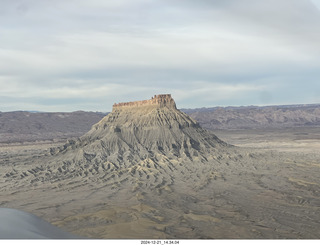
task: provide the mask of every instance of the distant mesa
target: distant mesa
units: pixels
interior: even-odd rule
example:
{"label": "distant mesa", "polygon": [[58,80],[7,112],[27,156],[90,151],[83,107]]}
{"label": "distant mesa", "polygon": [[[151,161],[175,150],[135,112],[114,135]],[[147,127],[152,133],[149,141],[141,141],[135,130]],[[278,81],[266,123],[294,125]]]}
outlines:
{"label": "distant mesa", "polygon": [[171,96],[171,94],[161,94],[159,95],[155,95],[149,100],[136,101],[132,102],[127,102],[115,103],[113,106],[113,110],[116,109],[126,107],[132,107],[151,106],[157,106],[161,108],[164,107],[168,107],[175,108],[176,110],[176,106],[175,102]]}

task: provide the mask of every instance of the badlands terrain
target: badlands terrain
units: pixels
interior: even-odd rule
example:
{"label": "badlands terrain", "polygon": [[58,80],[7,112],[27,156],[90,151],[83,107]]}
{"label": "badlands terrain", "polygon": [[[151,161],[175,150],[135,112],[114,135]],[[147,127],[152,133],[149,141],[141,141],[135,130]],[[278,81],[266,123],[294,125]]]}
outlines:
{"label": "badlands terrain", "polygon": [[[170,95],[158,95],[149,100],[115,104],[112,112],[107,115],[92,113],[92,121],[82,121],[83,125],[77,129],[80,118],[68,124],[68,131],[57,127],[58,123],[38,121],[39,130],[35,137],[33,126],[20,133],[12,126],[11,131],[0,129],[1,135],[5,135],[0,146],[0,207],[17,209],[31,213],[70,233],[90,238],[175,238],[179,239],[254,238],[290,238],[319,239],[320,219],[320,152],[320,132],[318,124],[317,108],[307,108],[313,112],[301,113],[307,109],[301,105],[298,109],[273,108],[273,113],[264,108],[255,108],[256,113],[243,113],[234,108],[225,114],[221,108],[218,116],[212,112],[184,110],[196,120],[176,108],[175,102]],[[65,119],[69,114],[46,115],[59,119]],[[30,120],[29,125],[38,125],[31,119],[34,114],[24,112]],[[14,136],[16,132],[24,137]]]}

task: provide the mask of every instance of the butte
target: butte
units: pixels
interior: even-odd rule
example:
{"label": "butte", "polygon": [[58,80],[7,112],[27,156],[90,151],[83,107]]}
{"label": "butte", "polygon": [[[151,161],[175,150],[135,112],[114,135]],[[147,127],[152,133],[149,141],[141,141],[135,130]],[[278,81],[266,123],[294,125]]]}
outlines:
{"label": "butte", "polygon": [[58,174],[64,172],[63,177],[71,177],[74,175],[95,175],[108,172],[116,171],[125,171],[132,174],[139,167],[146,167],[150,169],[156,169],[165,168],[174,169],[176,165],[194,162],[207,162],[219,158],[220,153],[230,146],[221,140],[211,132],[200,127],[200,125],[186,114],[177,109],[174,101],[170,94],[160,94],[153,97],[149,100],[119,103],[113,105],[113,110],[99,122],[93,126],[91,130],[77,140],[70,140],[62,147],[51,150],[51,154],[57,157],[60,166],[53,171]]}

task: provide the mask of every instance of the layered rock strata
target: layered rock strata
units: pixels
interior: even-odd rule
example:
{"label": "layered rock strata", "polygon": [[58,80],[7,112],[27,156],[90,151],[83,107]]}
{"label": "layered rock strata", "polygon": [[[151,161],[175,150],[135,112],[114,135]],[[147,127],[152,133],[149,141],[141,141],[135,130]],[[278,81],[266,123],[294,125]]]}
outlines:
{"label": "layered rock strata", "polygon": [[120,108],[133,107],[152,106],[157,106],[161,108],[164,107],[170,107],[176,109],[176,105],[175,102],[171,96],[171,94],[161,94],[159,95],[154,95],[150,100],[146,100],[130,102],[115,103],[113,106],[113,110],[119,109]]}
{"label": "layered rock strata", "polygon": [[[8,173],[9,176],[19,175],[23,178],[34,177],[32,182],[39,180],[43,181],[57,178],[72,178],[78,176],[88,175],[103,176],[114,171],[134,172],[140,166],[152,167],[156,171],[162,168],[173,170],[177,164],[185,164],[195,162],[206,162],[213,159],[217,159],[221,152],[227,145],[211,132],[201,128],[197,122],[176,108],[175,102],[170,95],[156,95],[150,100],[115,104],[112,111],[98,123],[94,125],[88,133],[76,140],[70,140],[63,146],[50,150],[50,164],[21,174],[13,173]],[[34,170],[36,174],[32,177]]]}
{"label": "layered rock strata", "polygon": [[113,168],[129,167],[147,160],[156,164],[165,160],[174,159],[180,162],[187,160],[191,161],[195,160],[204,161],[215,154],[217,154],[217,149],[227,145],[210,132],[201,128],[197,122],[184,113],[178,110],[174,101],[170,95],[155,95],[151,100],[114,104],[112,112],[92,127],[92,129],[78,140],[69,142],[61,148],[53,152],[52,154],[68,156],[68,162],[80,164],[95,163],[104,163],[107,169]]}

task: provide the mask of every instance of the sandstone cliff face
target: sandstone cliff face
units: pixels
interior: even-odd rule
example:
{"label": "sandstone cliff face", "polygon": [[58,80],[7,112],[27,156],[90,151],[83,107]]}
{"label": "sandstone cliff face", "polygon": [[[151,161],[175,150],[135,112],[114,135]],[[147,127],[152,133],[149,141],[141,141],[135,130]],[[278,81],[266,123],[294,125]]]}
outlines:
{"label": "sandstone cliff face", "polygon": [[154,95],[150,100],[146,100],[130,102],[115,103],[113,106],[113,110],[122,109],[124,108],[141,107],[139,108],[147,106],[160,107],[160,108],[165,107],[176,109],[176,105],[175,102],[171,96],[171,94],[162,94],[158,95]]}

